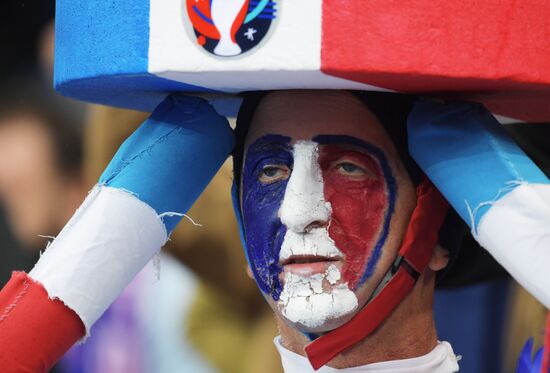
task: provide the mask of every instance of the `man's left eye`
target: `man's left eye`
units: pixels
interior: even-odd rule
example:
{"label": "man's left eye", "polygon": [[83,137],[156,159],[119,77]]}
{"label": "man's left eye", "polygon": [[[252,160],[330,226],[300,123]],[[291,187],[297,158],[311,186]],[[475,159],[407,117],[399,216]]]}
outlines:
{"label": "man's left eye", "polygon": [[349,162],[345,161],[347,162],[340,162],[335,165],[336,170],[343,175],[347,176],[360,177],[365,176],[367,175],[367,171],[362,167],[354,163]]}

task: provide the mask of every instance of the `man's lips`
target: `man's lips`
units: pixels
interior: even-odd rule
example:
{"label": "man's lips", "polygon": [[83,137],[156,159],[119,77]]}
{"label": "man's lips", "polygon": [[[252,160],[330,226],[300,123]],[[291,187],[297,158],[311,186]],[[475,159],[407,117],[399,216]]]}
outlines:
{"label": "man's lips", "polygon": [[308,276],[321,273],[325,273],[330,265],[336,265],[339,269],[342,264],[342,258],[338,257],[329,257],[309,255],[293,255],[279,263],[283,269],[283,273],[290,272],[304,276]]}
{"label": "man's lips", "polygon": [[340,260],[342,258],[336,257],[330,257],[310,255],[293,255],[280,262],[282,263],[279,264],[283,267],[288,265],[301,264],[307,264],[321,262],[335,262]]}

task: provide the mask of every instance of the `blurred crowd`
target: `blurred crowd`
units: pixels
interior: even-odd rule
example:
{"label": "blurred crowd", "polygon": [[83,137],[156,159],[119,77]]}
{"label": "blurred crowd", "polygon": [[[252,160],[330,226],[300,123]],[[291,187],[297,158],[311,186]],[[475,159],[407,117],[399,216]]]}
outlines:
{"label": "blurred crowd", "polygon": [[[184,219],[161,254],[146,267],[95,325],[88,340],[72,349],[54,370],[62,373],[174,372],[281,372],[281,364],[272,342],[277,332],[272,316],[255,285],[246,275],[246,266],[230,201],[231,165],[229,160],[188,214],[203,227],[197,227]],[[12,270],[29,270],[52,238],[56,236],[85,197],[120,144],[147,117],[145,113],[82,104],[56,95],[52,87],[54,56],[53,1],[17,2],[5,4],[4,23],[8,27],[3,34],[0,47],[5,52],[0,62],[0,244],[0,287],[7,282]],[[450,341],[458,354],[465,356],[460,366],[467,372],[512,372],[520,349],[527,338],[532,335],[540,347],[545,309],[514,283],[494,264],[486,266],[487,256],[472,254],[467,265],[495,269],[491,276],[482,276],[466,286],[464,281],[448,282],[436,294],[435,309],[440,339]],[[549,125],[509,126],[510,132],[549,175],[550,134]],[[461,277],[455,272],[451,279]]]}

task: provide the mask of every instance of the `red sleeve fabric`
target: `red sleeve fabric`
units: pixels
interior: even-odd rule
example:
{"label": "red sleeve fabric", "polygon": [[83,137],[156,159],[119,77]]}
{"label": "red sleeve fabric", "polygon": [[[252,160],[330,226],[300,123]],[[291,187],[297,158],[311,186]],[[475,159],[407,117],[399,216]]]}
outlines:
{"label": "red sleeve fabric", "polygon": [[50,299],[46,291],[42,285],[32,279],[25,272],[13,272],[11,279],[0,292],[0,365],[2,373],[26,373],[47,372],[85,333],[84,325],[76,313],[59,301]]}

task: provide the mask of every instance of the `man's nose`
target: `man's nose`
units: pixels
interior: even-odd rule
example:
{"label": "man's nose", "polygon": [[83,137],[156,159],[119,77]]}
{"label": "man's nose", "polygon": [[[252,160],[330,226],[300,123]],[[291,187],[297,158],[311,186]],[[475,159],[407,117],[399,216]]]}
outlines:
{"label": "man's nose", "polygon": [[305,233],[312,229],[327,226],[330,219],[331,213],[331,207],[324,197],[324,189],[322,176],[318,161],[318,144],[308,141],[303,141],[295,144],[294,149],[294,166],[286,188],[284,198],[279,211],[279,216],[283,224],[290,230],[296,233]]}

